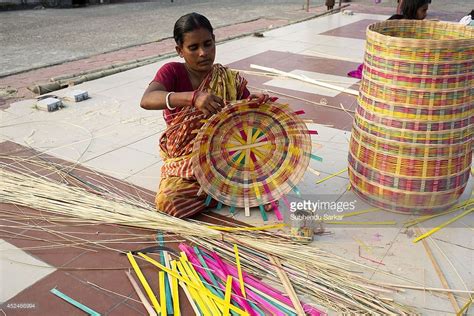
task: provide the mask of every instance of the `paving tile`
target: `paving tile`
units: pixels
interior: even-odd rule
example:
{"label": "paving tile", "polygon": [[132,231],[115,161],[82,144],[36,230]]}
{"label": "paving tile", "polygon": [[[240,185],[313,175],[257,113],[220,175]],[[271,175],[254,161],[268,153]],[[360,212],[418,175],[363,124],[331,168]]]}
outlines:
{"label": "paving tile", "polygon": [[63,240],[63,235],[58,235],[58,233],[49,233],[44,230],[48,227],[46,222],[43,222],[42,225],[29,225],[32,227],[28,230],[23,232],[21,236],[8,236],[4,238],[9,241],[9,242],[19,248],[20,248],[44,262],[46,264],[38,264],[42,267],[47,265],[55,267],[60,267],[70,262],[88,250],[84,247],[79,245],[70,246],[70,242]]}
{"label": "paving tile", "polygon": [[0,282],[2,285],[2,291],[0,291],[0,302],[6,302],[17,294],[51,273],[55,272],[55,268],[23,251],[14,245],[0,238],[0,266],[2,267],[0,273]]}
{"label": "paving tile", "polygon": [[153,165],[157,161],[157,157],[155,156],[127,148],[120,148],[104,155],[99,156],[85,162],[85,166],[93,169],[99,172],[105,173],[120,179],[124,179],[145,167]]}
{"label": "paving tile", "polygon": [[136,316],[143,315],[147,315],[147,312],[143,305],[140,307],[133,307],[126,304],[122,303],[108,310],[104,315],[138,315]]}
{"label": "paving tile", "polygon": [[156,191],[159,185],[161,177],[161,169],[163,162],[161,161],[138,172],[124,179],[126,181],[141,187],[152,191]]}
{"label": "paving tile", "polygon": [[[283,78],[284,79],[273,79],[264,83],[264,85],[269,86],[271,89],[275,87],[289,89],[294,91],[298,91],[330,97],[336,97],[340,92],[336,90],[314,85],[314,84]],[[339,87],[346,89],[359,81],[358,79],[337,76],[315,72],[296,69],[289,72],[291,74],[315,80],[324,83],[333,84]]]}
{"label": "paving tile", "polygon": [[159,140],[161,132],[158,132],[153,135],[145,137],[127,146],[128,147],[136,150],[154,155],[160,154],[159,153]]}
{"label": "paving tile", "polygon": [[[58,271],[38,282],[33,286],[25,290],[6,302],[6,304],[19,303],[21,302],[35,304],[34,308],[28,310],[28,315],[44,315],[44,313],[54,311],[55,315],[83,315],[84,313],[69,303],[49,292],[51,289],[55,288],[72,298],[78,301],[88,307],[100,313],[109,309],[109,307],[117,304],[122,301],[122,298],[108,294],[82,282],[77,280],[66,272]],[[11,315],[21,315],[24,310],[14,309],[16,310],[8,310],[8,315],[12,311]]]}
{"label": "paving tile", "polygon": [[[353,118],[349,115],[341,108],[341,103],[347,111],[353,111],[356,101],[355,96],[341,93],[332,98],[324,95],[282,88],[269,89],[264,83],[268,81],[266,77],[248,75],[247,78],[251,87],[256,87],[270,90],[270,94],[280,97],[280,102],[289,102],[295,110],[305,109],[306,114],[304,119],[312,119],[317,123],[328,125],[332,125],[337,128],[350,130]],[[289,72],[298,69],[308,71],[316,69],[321,73],[344,77],[347,69],[354,69],[358,66],[356,63],[318,58],[301,58],[301,55],[296,54],[272,51],[267,52],[250,57],[229,65],[238,69],[250,69],[250,64],[255,64],[270,67]],[[357,85],[352,85],[350,89],[358,89]],[[293,96],[301,99],[294,99],[285,95]],[[280,95],[277,93],[283,93],[284,95]],[[303,100],[308,100],[308,102],[302,101]],[[295,82],[294,85],[299,84]]]}
{"label": "paving tile", "polygon": [[[129,71],[76,86],[90,91],[91,99],[54,113],[39,112],[32,109],[33,100],[17,103],[7,109],[7,117],[2,117],[0,125],[17,123],[15,127],[2,128],[2,137],[24,145],[30,140],[34,150],[50,150],[40,158],[60,163],[79,179],[104,186],[109,191],[135,199],[152,207],[159,175],[161,161],[157,147],[159,135],[165,126],[160,112],[143,111],[138,104],[141,95],[161,64],[178,58],[172,58]],[[10,205],[0,205],[2,212],[0,236],[36,258],[54,266],[68,268],[51,273],[6,302],[36,304],[36,308],[28,311],[28,315],[43,315],[52,311],[60,315],[82,315],[83,313],[49,293],[50,288],[56,287],[87,305],[106,315],[135,315],[145,313],[130,285],[123,272],[129,265],[125,257],[110,249],[99,248],[94,251],[74,247],[47,249],[38,247],[51,244],[48,240],[57,242],[66,232],[74,239],[83,238],[95,243],[125,235],[134,238],[116,242],[106,242],[104,246],[118,250],[142,248],[152,241],[154,232],[111,225],[57,225],[52,233],[45,232],[41,227],[47,227],[45,218],[30,220],[39,213],[26,208],[15,209]],[[316,78],[348,82],[351,89],[358,89],[357,83],[346,77],[347,72],[356,68],[362,60],[364,49],[363,25],[370,20],[384,19],[384,16],[358,13],[352,16],[334,15],[264,32],[264,38],[248,37],[218,45],[218,59],[236,69],[250,70],[249,65],[253,63],[288,71],[302,71],[316,74]],[[288,194],[290,201],[314,200],[348,202],[357,200],[356,211],[372,208],[348,189],[347,172],[318,184],[315,181],[347,167],[347,151],[356,99],[353,95],[315,93],[294,82],[271,90],[307,100],[303,101],[279,94],[280,102],[289,102],[294,110],[304,109],[306,113],[303,117],[315,121],[307,126],[320,134],[312,136],[312,142],[322,144],[313,153],[324,158],[323,162],[311,161],[310,166],[322,173],[319,177],[307,171],[298,187],[303,195],[299,196],[292,192]],[[367,277],[393,282],[383,271],[410,278],[414,284],[441,287],[421,244],[412,244],[412,231],[402,229],[398,226],[380,227],[326,225],[330,235],[317,236],[313,245],[358,263]],[[473,240],[465,237],[474,218],[469,216],[433,236],[468,285],[473,283],[470,259]],[[2,155],[0,161],[10,169],[21,168],[44,175],[52,172],[31,162],[14,160],[15,155],[25,158],[35,157],[39,153],[11,142],[0,143]],[[421,292],[408,291],[395,295],[396,300],[420,307],[425,314],[432,315],[437,310],[452,312],[452,308],[445,297]],[[225,225],[239,220],[256,225],[264,224],[259,211],[253,209],[251,217],[245,217],[242,209],[231,217],[228,206],[221,210],[202,213],[195,218]],[[349,218],[354,221],[372,221],[395,220],[400,224],[411,216],[384,212],[375,212]],[[440,252],[435,252],[454,289],[464,287]],[[250,90],[268,89],[269,78],[244,74],[249,81]],[[140,262],[155,290],[157,283],[156,269]],[[81,159],[88,163],[76,165],[77,153],[85,150],[82,143],[92,142]],[[424,224],[425,230],[448,219],[444,217]],[[96,59],[76,64],[82,67],[98,65]],[[7,315],[23,315],[25,310],[7,309]],[[470,197],[474,183],[472,178],[463,198]],[[43,70],[29,75],[40,78],[48,73]],[[277,222],[274,213],[269,213],[269,222]],[[142,47],[143,54],[157,47]],[[281,206],[287,221],[289,213],[286,207]],[[361,243],[368,248],[363,251],[359,257]],[[104,261],[110,269],[103,272]],[[70,162],[61,161],[58,157],[68,158]],[[66,94],[66,90],[57,91],[58,95]],[[7,214],[16,216],[15,223]],[[102,286],[102,290],[86,282]],[[340,109],[341,103],[348,112]],[[175,249],[178,244],[170,242]],[[86,166],[97,168],[91,171]],[[128,58],[123,51],[121,57]],[[47,139],[55,140],[48,144]]]}
{"label": "paving tile", "polygon": [[319,34],[340,37],[356,38],[366,40],[366,30],[368,26],[374,23],[379,22],[379,20],[368,19],[364,19],[353,23],[337,28]]}
{"label": "paving tile", "polygon": [[[441,285],[435,271],[431,264],[424,264],[429,260],[421,243],[413,245],[406,235],[400,233],[391,243],[389,250],[384,261],[385,265],[380,267],[379,271],[375,272],[372,278],[378,280],[388,282],[388,276],[383,274],[382,271],[387,271],[401,277],[399,284],[407,284],[416,286],[435,287],[439,288]],[[446,296],[440,296],[430,295],[421,291],[413,291],[407,290],[400,299],[409,304],[418,307],[416,308],[425,307],[432,308],[439,311],[452,311],[452,308]]]}
{"label": "paving tile", "polygon": [[[356,50],[352,50],[342,49],[341,47],[324,44],[319,44],[321,45],[312,46],[308,49],[299,52],[299,54],[313,57],[314,58],[330,58],[335,60],[339,60],[352,62],[360,64],[363,63],[364,57],[364,51]],[[353,69],[348,69],[347,72],[357,69],[355,68]]]}

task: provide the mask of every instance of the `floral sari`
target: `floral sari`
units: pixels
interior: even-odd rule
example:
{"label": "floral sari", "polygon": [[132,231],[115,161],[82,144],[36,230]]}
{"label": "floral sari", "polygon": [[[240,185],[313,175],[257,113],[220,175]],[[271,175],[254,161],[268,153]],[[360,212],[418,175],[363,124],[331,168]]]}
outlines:
{"label": "floral sari", "polygon": [[[203,116],[202,112],[194,107],[183,107],[181,111],[177,112],[174,116],[160,139],[160,148],[164,164],[161,169],[161,182],[156,198],[156,205],[158,210],[163,211],[177,217],[187,217],[197,213],[206,208],[205,201],[205,196],[197,196],[200,187],[194,176],[191,160],[194,139],[197,135],[194,131],[201,128]],[[222,98],[224,103],[242,99],[245,95],[247,81],[237,73],[219,64],[215,64],[210,72],[205,78],[197,90],[211,93]]]}

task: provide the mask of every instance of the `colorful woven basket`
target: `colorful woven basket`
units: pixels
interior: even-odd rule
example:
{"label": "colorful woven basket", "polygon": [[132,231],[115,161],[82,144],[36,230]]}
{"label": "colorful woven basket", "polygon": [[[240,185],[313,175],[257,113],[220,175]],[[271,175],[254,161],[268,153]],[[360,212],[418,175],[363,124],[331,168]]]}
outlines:
{"label": "colorful woven basket", "polygon": [[352,186],[357,194],[373,205],[388,210],[407,213],[431,213],[445,209],[454,204],[462,193],[468,181],[472,159],[474,120],[474,28],[443,22],[398,20],[381,22],[368,26],[367,40],[363,74],[350,144],[349,159],[349,175]]}
{"label": "colorful woven basket", "polygon": [[298,116],[298,112],[293,112],[287,105],[270,102],[261,105],[247,102],[241,102],[227,108],[210,118],[199,131],[194,143],[192,161],[195,175],[203,191],[216,200],[222,203],[233,207],[246,208],[260,206],[276,201],[295,187],[302,177],[308,166],[311,156],[311,137],[305,123]]}

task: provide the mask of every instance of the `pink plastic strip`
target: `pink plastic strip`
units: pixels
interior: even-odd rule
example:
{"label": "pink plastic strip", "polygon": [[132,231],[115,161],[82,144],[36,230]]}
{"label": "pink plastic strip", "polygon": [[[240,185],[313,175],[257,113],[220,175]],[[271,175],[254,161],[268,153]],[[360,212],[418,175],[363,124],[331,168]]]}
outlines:
{"label": "pink plastic strip", "polygon": [[[264,285],[258,280],[244,272],[243,271],[243,276],[244,280],[247,284],[268,295],[292,307],[292,303],[290,299],[282,294],[277,290],[267,285]],[[326,314],[311,306],[307,304],[303,304],[303,308],[305,312],[311,315],[316,316],[321,316]],[[226,269],[233,277],[237,277],[238,273],[236,268],[231,265],[224,263]],[[215,268],[215,264],[212,261],[208,262],[205,257],[206,263],[213,265]],[[207,251],[204,252],[208,253]]]}

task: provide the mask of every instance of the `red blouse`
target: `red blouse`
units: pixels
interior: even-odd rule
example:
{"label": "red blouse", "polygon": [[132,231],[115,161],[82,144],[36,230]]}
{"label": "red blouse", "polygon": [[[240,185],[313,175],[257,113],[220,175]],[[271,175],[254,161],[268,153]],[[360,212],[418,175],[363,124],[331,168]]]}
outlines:
{"label": "red blouse", "polygon": [[[171,92],[188,92],[194,90],[190,79],[184,63],[175,62],[171,62],[162,66],[158,71],[152,81],[160,83],[165,87],[167,91]],[[165,109],[163,113],[166,123],[169,124],[176,113],[183,108],[178,108],[173,110]],[[242,97],[243,99],[248,97],[250,93],[246,87]]]}
{"label": "red blouse", "polygon": [[[171,62],[164,65],[159,69],[154,78],[153,81],[160,83],[165,87],[167,91],[171,92],[188,92],[194,90],[190,79],[187,71],[185,67],[184,63],[175,62]],[[173,115],[177,113],[181,108],[178,108],[173,110],[165,109],[163,113],[165,121],[168,125],[171,122]]]}

